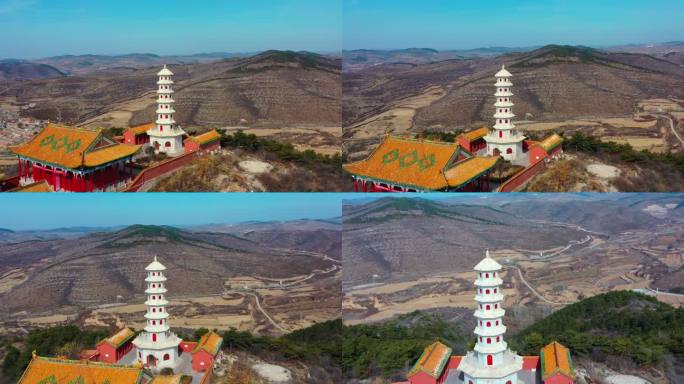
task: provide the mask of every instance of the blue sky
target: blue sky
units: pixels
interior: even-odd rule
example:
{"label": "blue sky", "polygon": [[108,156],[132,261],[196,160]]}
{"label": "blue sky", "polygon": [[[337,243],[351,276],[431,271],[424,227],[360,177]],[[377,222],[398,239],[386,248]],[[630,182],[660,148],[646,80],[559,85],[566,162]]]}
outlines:
{"label": "blue sky", "polygon": [[86,226],[113,226],[137,224],[168,225],[197,225],[213,223],[231,223],[255,220],[259,221],[309,219],[327,219],[341,216],[341,200],[344,194],[326,193],[143,193],[137,194],[119,193],[66,194],[26,193],[0,194],[0,227],[14,230],[37,229],[49,229],[61,227]]}
{"label": "blue sky", "polygon": [[95,0],[0,0],[0,58],[38,58],[66,54],[108,54],[129,53],[182,54],[223,51],[228,52],[252,52],[274,49],[321,51],[340,51],[342,38],[342,0]]}
{"label": "blue sky", "polygon": [[655,1],[633,0],[489,0],[344,0],[343,15],[343,49],[392,49],[412,47],[423,47],[439,49],[464,49],[493,46],[505,46],[514,47],[556,44],[599,46],[684,40],[684,0],[661,0]]}

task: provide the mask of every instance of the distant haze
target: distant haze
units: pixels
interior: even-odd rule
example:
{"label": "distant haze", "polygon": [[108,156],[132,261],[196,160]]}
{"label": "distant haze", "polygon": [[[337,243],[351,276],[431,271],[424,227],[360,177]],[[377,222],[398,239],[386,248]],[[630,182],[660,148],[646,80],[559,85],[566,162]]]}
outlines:
{"label": "distant haze", "polygon": [[38,194],[0,194],[0,227],[12,230],[36,230],[75,227],[111,227],[138,224],[183,226],[202,225],[212,223],[236,223],[248,221],[283,221],[303,219],[328,219],[341,216],[341,194],[327,193],[163,193],[128,194],[103,193],[89,194]]}
{"label": "distant haze", "polygon": [[276,1],[267,0],[195,1],[171,0],[106,0],[89,2],[74,0],[0,0],[0,23],[3,37],[0,41],[0,58],[34,59],[69,54],[116,54],[136,52],[163,55],[174,55],[207,52],[257,52],[271,49],[326,52],[335,52],[341,49],[342,32],[341,25],[341,5],[339,1],[298,0]]}
{"label": "distant haze", "polygon": [[654,2],[636,0],[614,1],[575,0],[571,1],[560,0],[480,1],[453,0],[350,0],[344,2],[343,18],[344,30],[343,49],[397,49],[413,47],[422,47],[442,50],[453,49],[469,49],[485,47],[528,47],[555,44],[582,45],[596,47],[684,40],[684,23],[680,20],[684,14],[684,2],[676,0],[662,0]]}

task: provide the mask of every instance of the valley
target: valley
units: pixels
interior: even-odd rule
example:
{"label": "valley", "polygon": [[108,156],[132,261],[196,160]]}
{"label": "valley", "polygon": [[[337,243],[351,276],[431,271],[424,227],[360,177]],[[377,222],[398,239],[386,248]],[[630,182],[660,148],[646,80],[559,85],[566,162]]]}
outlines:
{"label": "valley", "polygon": [[[69,71],[69,75],[4,81],[0,90],[0,105],[5,104],[12,108],[21,108],[21,116],[89,128],[121,128],[149,122],[155,114],[154,75],[164,63],[172,65],[176,76],[176,120],[190,134],[210,128],[241,127],[304,149],[312,149],[325,154],[338,153],[341,139],[340,107],[341,90],[340,81],[341,62],[338,58],[306,52],[267,51],[262,53],[232,57],[209,57],[190,59],[159,57],[140,58],[98,57],[91,60],[95,69],[76,70],[78,58],[45,59]],[[135,60],[135,65],[125,66],[125,60]]]}
{"label": "valley", "polygon": [[[58,231],[47,232],[46,239],[31,239],[31,234],[22,242],[4,241],[0,246],[3,255],[0,259],[0,327],[5,335],[25,332],[29,329],[60,324],[75,324],[88,327],[100,326],[118,328],[125,325],[140,328],[144,327],[145,298],[143,286],[143,268],[155,254],[169,267],[169,298],[173,324],[179,329],[209,328],[225,331],[233,328],[255,334],[280,335],[339,317],[340,296],[339,291],[340,270],[339,225],[333,222],[301,221],[296,223],[271,223],[235,225],[211,231],[206,227],[180,229],[160,226],[136,226],[81,233],[74,237],[61,237]],[[8,238],[21,239],[17,233],[7,233]]]}
{"label": "valley", "polygon": [[486,248],[504,266],[503,285],[509,316],[509,326],[514,332],[563,307],[583,299],[614,290],[636,290],[655,296],[658,300],[679,306],[684,304],[680,277],[683,269],[684,223],[680,197],[657,194],[638,194],[611,198],[562,194],[548,199],[499,196],[488,198],[478,196],[442,199],[438,200],[386,198],[364,203],[345,204],[343,242],[347,262],[343,275],[343,317],[348,324],[362,324],[388,320],[415,310],[448,311],[460,308],[474,309],[472,267],[481,259]]}

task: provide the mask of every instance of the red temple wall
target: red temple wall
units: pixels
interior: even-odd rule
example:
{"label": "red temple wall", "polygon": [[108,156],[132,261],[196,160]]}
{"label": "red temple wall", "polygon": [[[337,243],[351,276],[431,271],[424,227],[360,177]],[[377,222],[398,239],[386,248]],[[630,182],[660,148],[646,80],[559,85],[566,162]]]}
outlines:
{"label": "red temple wall", "polygon": [[109,344],[103,342],[96,346],[99,353],[99,358],[97,359],[101,362],[113,364],[117,362],[116,349]]}
{"label": "red temple wall", "polygon": [[211,366],[214,357],[204,350],[201,350],[193,354],[192,360],[192,364],[193,370],[197,372],[201,372],[207,370]]}
{"label": "red temple wall", "polygon": [[180,350],[183,352],[189,353],[190,352],[196,347],[197,343],[198,342],[194,342],[182,341],[180,345]]}
{"label": "red temple wall", "polygon": [[436,384],[437,380],[426,373],[422,371],[420,371],[414,375],[409,378],[409,382],[412,384]]}
{"label": "red temple wall", "polygon": [[498,190],[500,192],[514,192],[533,177],[545,169],[545,164],[544,159],[536,160],[536,161],[520,172],[513,176],[502,184],[501,185]]}

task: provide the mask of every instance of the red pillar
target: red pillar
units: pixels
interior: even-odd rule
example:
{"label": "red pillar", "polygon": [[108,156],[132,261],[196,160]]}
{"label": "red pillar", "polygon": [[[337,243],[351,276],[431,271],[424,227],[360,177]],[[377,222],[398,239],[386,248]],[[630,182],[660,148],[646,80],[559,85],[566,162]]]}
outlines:
{"label": "red pillar", "polygon": [[355,177],[354,179],[354,191],[357,192],[358,192],[358,181]]}

